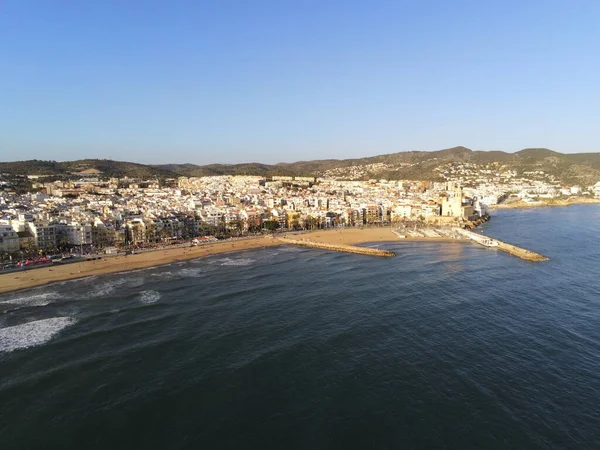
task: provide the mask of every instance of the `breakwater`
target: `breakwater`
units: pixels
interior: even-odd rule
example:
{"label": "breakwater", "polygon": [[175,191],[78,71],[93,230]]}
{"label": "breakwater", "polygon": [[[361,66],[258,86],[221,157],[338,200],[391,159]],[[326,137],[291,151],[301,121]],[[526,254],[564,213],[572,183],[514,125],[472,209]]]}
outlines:
{"label": "breakwater", "polygon": [[525,260],[537,262],[550,260],[548,258],[542,255],[526,249],[518,247],[514,245],[503,242],[496,239],[495,240],[498,244],[497,248],[508,253],[521,258]]}
{"label": "breakwater", "polygon": [[525,260],[537,262],[550,260],[550,259],[542,255],[520,247],[506,243],[497,239],[485,236],[463,229],[456,229],[456,232],[460,234],[473,242],[489,248],[496,248]]}
{"label": "breakwater", "polygon": [[329,244],[305,240],[299,240],[284,238],[275,238],[283,243],[307,247],[343,252],[383,257],[393,257],[397,255],[393,252],[386,250],[375,249],[341,244]]}
{"label": "breakwater", "polygon": [[486,214],[481,217],[473,221],[468,221],[464,226],[464,228],[469,230],[474,229],[486,222],[490,220],[490,215]]}

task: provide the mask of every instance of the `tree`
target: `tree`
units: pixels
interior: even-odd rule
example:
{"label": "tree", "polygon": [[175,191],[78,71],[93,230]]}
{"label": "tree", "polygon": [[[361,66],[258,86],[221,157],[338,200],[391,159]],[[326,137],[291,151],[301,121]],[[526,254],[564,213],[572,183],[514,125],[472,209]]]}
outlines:
{"label": "tree", "polygon": [[128,224],[127,224],[124,229],[124,245],[130,245],[132,242],[132,235],[131,230]]}
{"label": "tree", "polygon": [[163,226],[163,227],[160,231],[161,236],[164,242],[165,241],[171,237],[171,231],[169,227]]}
{"label": "tree", "polygon": [[263,228],[273,232],[279,228],[280,226],[278,221],[276,220],[269,220],[263,222]]}
{"label": "tree", "polygon": [[306,220],[305,221],[305,228],[307,228],[313,230],[318,227],[319,223],[318,219],[312,216],[307,216]]}
{"label": "tree", "polygon": [[179,221],[176,225],[175,230],[177,239],[179,239],[183,237],[184,235],[185,228],[183,224],[180,222]]}
{"label": "tree", "polygon": [[291,216],[289,220],[288,227],[292,229],[296,230],[300,228],[300,224],[299,219],[300,215],[298,213],[291,215]]}
{"label": "tree", "polygon": [[154,224],[150,222],[146,224],[145,233],[145,238],[147,242],[154,242],[155,240],[155,233],[156,229]]}
{"label": "tree", "polygon": [[20,245],[20,252],[26,257],[32,256],[36,254],[37,254],[37,248],[35,244],[32,241],[28,240],[29,241],[22,242]]}
{"label": "tree", "polygon": [[256,218],[254,217],[248,220],[248,231],[252,233],[259,233],[261,230],[261,226],[260,221]]}
{"label": "tree", "polygon": [[57,236],[56,245],[57,249],[62,252],[66,251],[69,249],[70,243],[68,237],[64,234],[60,234]]}
{"label": "tree", "polygon": [[238,236],[240,236],[243,234],[244,226],[245,224],[243,220],[240,219],[236,219],[229,222],[229,228],[235,231]]}

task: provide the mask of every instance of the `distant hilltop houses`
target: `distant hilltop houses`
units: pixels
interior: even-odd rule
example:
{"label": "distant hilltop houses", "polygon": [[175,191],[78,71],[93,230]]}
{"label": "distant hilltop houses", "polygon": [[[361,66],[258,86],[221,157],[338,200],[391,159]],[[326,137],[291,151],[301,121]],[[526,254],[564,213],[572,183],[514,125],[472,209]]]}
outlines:
{"label": "distant hilltop houses", "polygon": [[[460,226],[487,215],[490,207],[503,202],[516,201],[524,203],[565,198],[600,198],[600,182],[590,185],[566,184],[551,173],[541,169],[521,172],[501,163],[435,162],[435,180],[395,179],[368,176],[376,172],[389,174],[390,164],[354,165],[320,172],[318,176],[271,175],[165,176],[157,177],[112,176],[97,168],[78,166],[78,170],[61,175],[1,173],[0,178],[0,256],[12,255],[112,251],[116,248],[144,247],[184,242],[196,245],[216,239],[285,230],[301,230],[340,227],[387,226],[403,223],[419,225]],[[409,163],[403,167],[413,170]]]}

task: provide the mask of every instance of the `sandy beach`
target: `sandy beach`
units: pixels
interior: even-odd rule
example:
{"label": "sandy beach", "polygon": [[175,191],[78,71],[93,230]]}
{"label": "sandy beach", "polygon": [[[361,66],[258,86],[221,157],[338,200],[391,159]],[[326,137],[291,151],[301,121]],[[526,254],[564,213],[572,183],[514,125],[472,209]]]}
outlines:
{"label": "sandy beach", "polygon": [[[273,246],[283,245],[281,241],[266,236],[246,239],[225,241],[193,247],[169,249],[164,249],[138,254],[107,257],[97,260],[32,269],[24,271],[0,274],[0,293],[4,293],[43,285],[53,282],[132,270],[155,266],[212,255]],[[307,239],[312,241],[333,244],[353,245],[374,242],[407,241],[447,241],[456,242],[456,240],[443,238],[416,238],[399,239],[390,228],[380,228],[354,229],[341,229],[321,230],[305,233],[287,233],[283,235],[295,239]]]}

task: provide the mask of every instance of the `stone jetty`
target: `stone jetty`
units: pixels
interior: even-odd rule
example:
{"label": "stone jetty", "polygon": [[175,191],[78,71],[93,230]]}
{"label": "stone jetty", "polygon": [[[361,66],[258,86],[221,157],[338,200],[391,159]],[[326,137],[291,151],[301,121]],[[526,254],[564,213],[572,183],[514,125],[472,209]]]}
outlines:
{"label": "stone jetty", "polygon": [[305,240],[299,240],[284,238],[275,238],[283,243],[307,247],[343,252],[383,257],[393,257],[397,255],[392,251],[370,248],[338,244],[329,244]]}
{"label": "stone jetty", "polygon": [[466,222],[464,226],[465,229],[470,230],[474,229],[486,222],[490,220],[490,216],[486,213],[485,215],[475,220]]}
{"label": "stone jetty", "polygon": [[550,259],[542,255],[514,245],[506,243],[497,239],[486,236],[463,229],[454,229],[457,233],[462,235],[473,242],[489,248],[496,248],[503,251],[526,260],[536,262],[549,260]]}
{"label": "stone jetty", "polygon": [[497,248],[508,253],[521,258],[525,260],[537,262],[550,260],[550,259],[542,255],[523,248],[518,247],[514,245],[503,242],[496,239],[495,240],[498,244]]}

